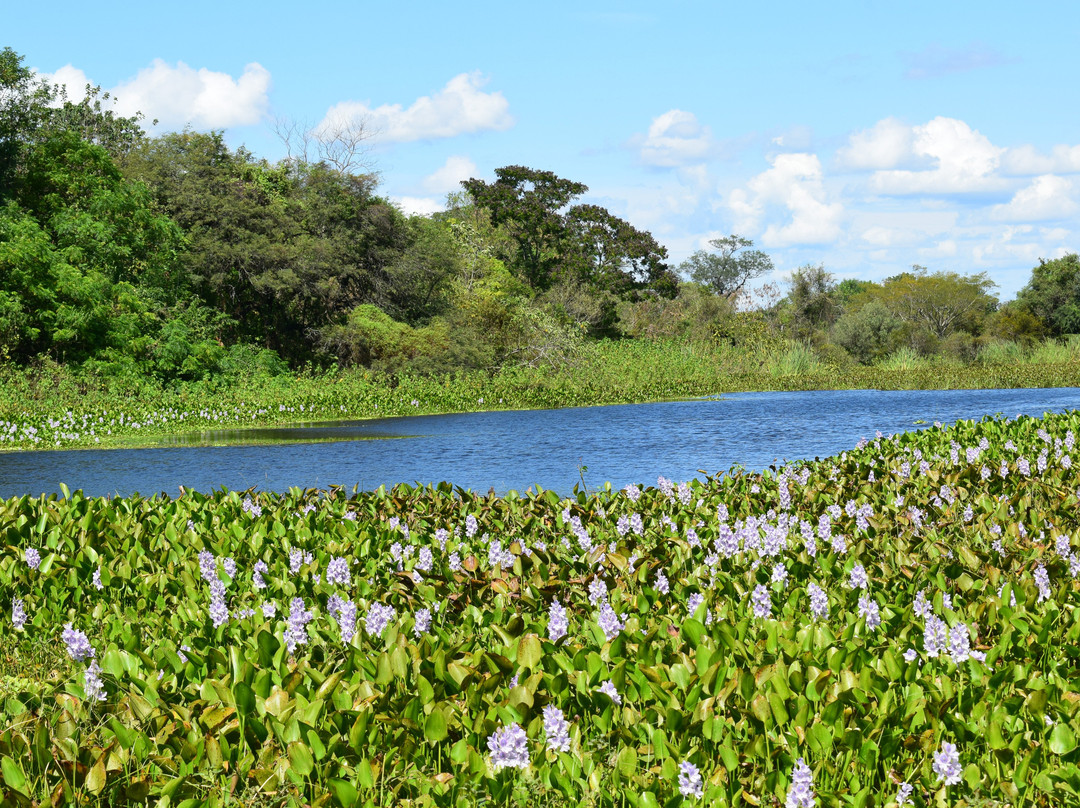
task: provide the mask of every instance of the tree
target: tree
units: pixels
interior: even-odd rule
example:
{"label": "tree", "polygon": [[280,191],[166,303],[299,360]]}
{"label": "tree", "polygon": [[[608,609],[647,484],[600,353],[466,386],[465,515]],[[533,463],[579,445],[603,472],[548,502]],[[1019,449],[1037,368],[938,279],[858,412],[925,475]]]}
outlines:
{"label": "tree", "polygon": [[984,273],[963,276],[953,272],[927,273],[926,268],[916,265],[912,270],[886,279],[876,294],[896,316],[917,330],[923,330],[939,341],[958,329],[973,335],[979,335],[987,318],[997,308],[998,300],[989,291],[997,285]]}
{"label": "tree", "polygon": [[1065,334],[1080,333],[1080,257],[1075,252],[1059,258],[1047,261],[1040,259],[1040,265],[1033,269],[1031,279],[1017,295],[1017,305],[1043,322],[1052,336],[1060,336]]}
{"label": "tree", "polygon": [[587,204],[573,206],[566,214],[571,253],[568,261],[581,279],[618,294],[636,286],[652,288],[665,297],[673,297],[678,289],[677,279],[666,266],[667,250],[656,242],[650,233],[637,229],[627,222],[599,206]]}
{"label": "tree", "polygon": [[702,250],[696,251],[680,265],[679,271],[687,275],[693,280],[710,288],[716,293],[734,300],[749,281],[774,271],[772,259],[762,251],[747,249],[753,246],[753,242],[736,234],[728,236],[710,240],[709,245],[719,252],[713,253]]}
{"label": "tree", "polygon": [[866,304],[855,310],[844,313],[836,322],[831,331],[832,339],[860,362],[867,364],[886,355],[891,347],[894,335],[901,327],[901,322],[881,300],[872,300]]}
{"label": "tree", "polygon": [[488,210],[493,224],[504,227],[515,243],[516,251],[511,262],[533,289],[541,291],[550,286],[567,246],[567,226],[562,211],[572,200],[588,191],[587,185],[560,178],[552,172],[532,169],[522,166],[507,166],[494,170],[497,178],[493,184],[473,178],[461,183],[477,205]]}
{"label": "tree", "polygon": [[836,282],[833,275],[825,269],[823,265],[812,265],[808,264],[794,271],[789,282],[790,289],[786,298],[787,312],[796,338],[808,338],[815,330],[829,327],[840,315]]}

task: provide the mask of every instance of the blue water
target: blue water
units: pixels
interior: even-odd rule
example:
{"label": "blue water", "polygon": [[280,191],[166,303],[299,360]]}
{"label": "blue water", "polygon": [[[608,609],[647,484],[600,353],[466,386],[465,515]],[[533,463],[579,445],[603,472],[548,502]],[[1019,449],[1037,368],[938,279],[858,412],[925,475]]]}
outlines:
{"label": "blue water", "polygon": [[482,492],[541,487],[567,494],[583,479],[589,488],[632,483],[655,484],[659,474],[678,481],[729,470],[734,464],[757,470],[785,460],[824,457],[852,447],[862,437],[873,438],[877,430],[888,434],[997,413],[1011,417],[1080,408],[1080,388],[961,391],[832,391],[728,394],[719,399],[535,411],[510,411],[393,418],[284,429],[264,429],[186,436],[183,442],[236,441],[239,436],[287,441],[272,445],[189,446],[167,445],[158,448],[0,453],[0,497],[58,492],[60,482],[91,495],[179,494],[179,486],[206,492],[219,488],[283,491],[291,487],[357,486],[363,490],[399,482],[428,483],[443,481]]}

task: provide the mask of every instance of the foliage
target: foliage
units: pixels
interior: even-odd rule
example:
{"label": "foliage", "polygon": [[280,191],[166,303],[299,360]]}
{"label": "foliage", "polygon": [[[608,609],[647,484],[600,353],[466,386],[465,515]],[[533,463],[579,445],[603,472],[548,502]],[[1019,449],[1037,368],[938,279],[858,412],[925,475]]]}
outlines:
{"label": "foliage", "polygon": [[924,332],[935,340],[940,340],[957,330],[978,335],[985,320],[997,308],[997,300],[988,292],[996,285],[983,273],[965,276],[943,271],[928,273],[925,268],[917,266],[912,270],[887,279],[879,288],[868,290],[865,294],[871,299],[881,300],[895,316],[910,326],[913,343],[919,341],[919,332]]}
{"label": "foliage", "polygon": [[[22,497],[0,502],[0,589],[5,607],[0,635],[0,775],[9,804],[209,801],[249,804],[468,806],[483,804],[647,807],[680,803],[680,765],[689,762],[702,773],[702,805],[780,804],[790,792],[795,760],[807,761],[812,789],[821,804],[889,804],[900,781],[912,784],[918,804],[1072,804],[1080,790],[1075,657],[1080,650],[1075,443],[1080,414],[990,419],[862,442],[837,457],[753,473],[737,470],[690,482],[561,496],[544,490],[485,497],[448,484],[347,495],[343,491],[229,492],[151,498]],[[521,727],[528,754],[522,769],[496,769],[487,739],[511,724]],[[61,640],[65,625],[85,633],[101,683],[100,701]],[[959,752],[958,781],[947,785],[935,770],[934,755],[947,741]],[[544,708],[559,708],[568,725],[566,751],[551,749]],[[566,612],[565,637],[556,632],[555,599]],[[377,626],[375,606],[393,610]]]}
{"label": "foliage", "polygon": [[1032,270],[1032,276],[1028,283],[1017,295],[1017,305],[1046,325],[1051,335],[1056,336],[1073,333],[1080,333],[1080,258],[1075,252],[1049,261],[1040,259],[1040,264]]}
{"label": "foliage", "polygon": [[893,315],[885,304],[877,299],[870,302],[854,311],[847,312],[840,317],[832,328],[832,339],[862,363],[868,364],[884,356],[893,344],[893,336],[900,327],[900,320]]}
{"label": "foliage", "polygon": [[762,251],[747,249],[753,246],[753,242],[736,234],[711,240],[708,244],[719,252],[713,253],[702,250],[696,251],[680,265],[679,271],[693,280],[712,289],[716,294],[725,296],[733,300],[741,293],[748,282],[771,272],[774,268],[771,258]]}
{"label": "foliage", "polygon": [[497,179],[493,184],[474,178],[461,182],[475,205],[488,211],[492,223],[503,228],[515,245],[507,262],[534,291],[541,292],[549,288],[560,278],[577,278],[618,294],[631,287],[647,287],[661,294],[674,294],[675,280],[664,264],[668,253],[651,236],[596,205],[569,205],[573,200],[589,190],[585,184],[560,178],[552,172],[517,166],[506,166],[495,170]]}

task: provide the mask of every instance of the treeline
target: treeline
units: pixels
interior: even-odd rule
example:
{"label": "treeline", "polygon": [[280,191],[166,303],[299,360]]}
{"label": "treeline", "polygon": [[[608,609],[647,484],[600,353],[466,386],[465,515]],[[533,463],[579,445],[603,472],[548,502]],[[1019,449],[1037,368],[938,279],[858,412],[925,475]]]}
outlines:
{"label": "treeline", "polygon": [[738,235],[715,241],[675,270],[654,237],[598,206],[578,203],[587,186],[520,165],[497,169],[495,181],[467,180],[442,214],[408,217],[378,193],[377,177],[341,160],[291,158],[273,163],[226,145],[220,133],[175,132],[149,138],[138,119],[114,115],[107,95],[92,87],[79,103],[37,79],[9,47],[0,53],[0,360],[23,366],[52,361],[99,375],[184,380],[258,369],[273,374],[300,367],[361,366],[378,370],[426,373],[571,361],[594,338],[668,337],[759,346],[794,340],[831,362],[873,362],[898,350],[971,356],[990,341],[1028,342],[1080,331],[1080,272],[1075,255],[1040,265],[1017,302],[1000,307],[986,277],[912,271],[880,283],[837,281],[822,267],[802,267],[784,292],[770,286],[758,311],[740,311],[749,283],[772,270],[770,258]]}

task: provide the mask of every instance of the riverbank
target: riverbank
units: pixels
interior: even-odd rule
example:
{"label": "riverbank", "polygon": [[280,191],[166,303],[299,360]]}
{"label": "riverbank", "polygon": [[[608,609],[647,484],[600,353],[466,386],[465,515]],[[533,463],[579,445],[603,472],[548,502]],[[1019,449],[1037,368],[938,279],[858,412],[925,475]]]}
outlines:
{"label": "riverbank", "polygon": [[60,366],[34,372],[0,367],[0,451],[92,447],[135,448],[154,445],[160,437],[217,429],[363,419],[404,415],[549,408],[675,400],[737,392],[798,391],[832,389],[993,389],[1080,386],[1080,358],[1052,363],[962,364],[924,361],[838,368],[816,363],[806,364],[787,354],[770,358],[733,350],[690,343],[652,342],[637,340],[593,345],[572,363],[547,368],[506,368],[493,374],[477,371],[441,377],[380,376],[360,369],[323,374],[238,376],[166,386],[147,379],[127,382],[76,375]]}
{"label": "riverbank", "polygon": [[0,501],[0,524],[9,525],[0,563],[5,610],[0,638],[0,763],[8,801],[113,805],[124,801],[252,805],[577,806],[739,805],[781,804],[794,787],[795,772],[822,804],[889,804],[903,782],[921,804],[1070,805],[1080,788],[1076,687],[1080,605],[1075,444],[1080,412],[1038,418],[972,421],[873,441],[843,454],[766,473],[745,473],[562,497],[546,491],[502,498],[461,491],[450,484],[357,494],[312,491],[147,498],[23,497]]}

